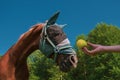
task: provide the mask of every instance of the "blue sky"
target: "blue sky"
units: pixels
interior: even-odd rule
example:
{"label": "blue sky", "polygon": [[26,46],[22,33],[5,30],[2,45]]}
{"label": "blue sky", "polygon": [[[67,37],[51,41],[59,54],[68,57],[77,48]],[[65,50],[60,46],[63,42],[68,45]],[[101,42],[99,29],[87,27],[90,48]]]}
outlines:
{"label": "blue sky", "polygon": [[58,24],[68,24],[66,28],[64,30],[66,33],[71,42],[72,45],[74,45],[76,39],[76,35],[77,36],[81,34],[87,34],[93,29],[94,29],[97,23],[104,22],[108,24],[112,24],[118,26],[120,26],[120,0],[0,0],[0,54],[4,54],[17,40],[21,34],[25,32],[33,25],[37,23],[43,22],[46,20],[53,14],[57,11],[59,11],[61,12],[59,17],[57,21]]}

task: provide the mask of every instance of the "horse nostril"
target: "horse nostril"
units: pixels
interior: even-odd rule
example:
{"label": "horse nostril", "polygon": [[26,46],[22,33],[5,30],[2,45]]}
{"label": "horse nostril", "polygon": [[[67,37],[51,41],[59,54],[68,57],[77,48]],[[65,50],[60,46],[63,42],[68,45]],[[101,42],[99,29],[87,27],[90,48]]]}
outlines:
{"label": "horse nostril", "polygon": [[70,57],[70,62],[71,60],[74,64],[75,62],[75,60],[73,55],[71,56]]}
{"label": "horse nostril", "polygon": [[71,63],[73,66],[73,67],[77,67],[77,60],[76,55],[71,55],[69,59]]}

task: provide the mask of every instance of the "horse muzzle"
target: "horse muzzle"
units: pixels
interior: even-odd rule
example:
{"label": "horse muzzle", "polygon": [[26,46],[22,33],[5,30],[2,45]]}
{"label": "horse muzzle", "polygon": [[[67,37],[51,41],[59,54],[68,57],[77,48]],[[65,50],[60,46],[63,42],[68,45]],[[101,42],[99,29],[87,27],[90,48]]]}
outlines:
{"label": "horse muzzle", "polygon": [[71,55],[66,59],[62,62],[60,64],[60,70],[64,72],[67,72],[71,70],[72,69],[76,68],[77,66],[78,60],[76,54],[72,54],[74,55]]}

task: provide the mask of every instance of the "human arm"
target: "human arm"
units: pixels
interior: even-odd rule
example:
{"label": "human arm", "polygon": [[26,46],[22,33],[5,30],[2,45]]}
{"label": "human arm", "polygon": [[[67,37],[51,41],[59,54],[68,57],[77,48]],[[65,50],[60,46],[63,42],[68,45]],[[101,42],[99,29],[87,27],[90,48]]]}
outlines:
{"label": "human arm", "polygon": [[120,45],[110,46],[106,46],[98,44],[88,43],[88,46],[92,47],[92,50],[90,50],[86,47],[82,48],[82,49],[86,54],[90,55],[94,55],[101,52],[120,52]]}

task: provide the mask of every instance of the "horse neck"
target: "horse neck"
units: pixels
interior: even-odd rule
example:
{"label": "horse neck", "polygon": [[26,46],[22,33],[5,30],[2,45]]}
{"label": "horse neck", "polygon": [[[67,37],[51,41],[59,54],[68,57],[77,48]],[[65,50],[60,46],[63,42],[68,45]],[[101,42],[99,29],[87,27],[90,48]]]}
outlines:
{"label": "horse neck", "polygon": [[42,30],[43,24],[39,24],[37,25],[36,25],[31,29],[27,32],[22,35],[16,43],[17,44],[15,44],[7,51],[5,55],[8,55],[10,60],[15,63],[17,63],[17,60],[20,64],[20,61],[26,61],[28,56],[34,51],[38,49],[39,47],[40,34]]}

